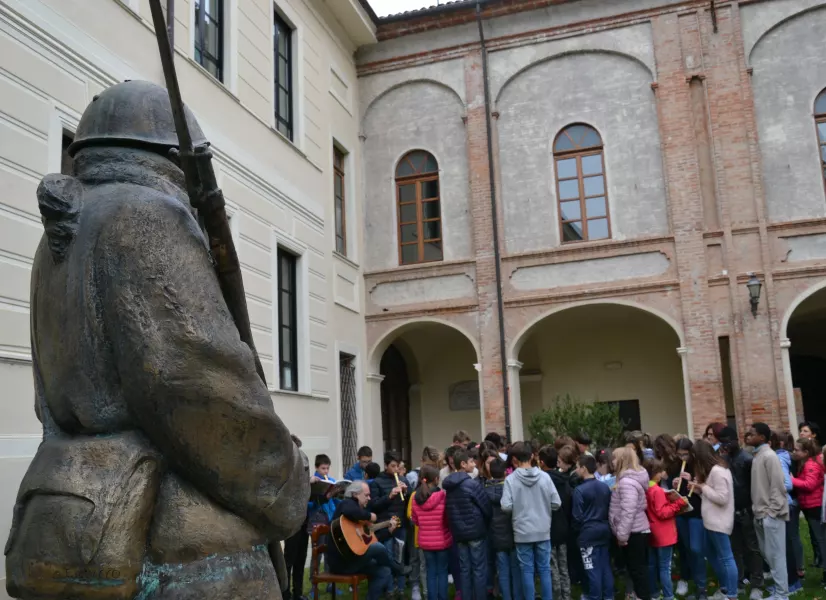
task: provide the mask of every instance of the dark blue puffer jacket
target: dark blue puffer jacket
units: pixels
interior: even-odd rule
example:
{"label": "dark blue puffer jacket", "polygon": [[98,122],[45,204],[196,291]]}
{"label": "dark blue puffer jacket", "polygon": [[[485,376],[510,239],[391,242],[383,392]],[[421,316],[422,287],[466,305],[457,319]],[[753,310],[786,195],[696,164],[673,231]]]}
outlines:
{"label": "dark blue puffer jacket", "polygon": [[492,514],[491,505],[482,485],[478,480],[474,480],[466,472],[455,472],[443,480],[442,486],[446,493],[446,504],[449,528],[455,542],[468,542],[487,538],[487,530]]}

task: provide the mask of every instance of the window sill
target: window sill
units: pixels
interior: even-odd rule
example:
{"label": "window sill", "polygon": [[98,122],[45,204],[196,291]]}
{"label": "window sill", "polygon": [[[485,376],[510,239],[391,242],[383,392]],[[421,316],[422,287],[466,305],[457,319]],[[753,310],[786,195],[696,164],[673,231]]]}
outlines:
{"label": "window sill", "polygon": [[117,0],[117,4],[118,4],[128,11],[132,16],[137,18],[140,22],[144,20],[140,17],[139,8],[132,5],[132,3],[128,0]]}
{"label": "window sill", "polygon": [[361,270],[359,264],[347,257],[346,255],[342,254],[335,250],[333,250],[333,256],[340,261],[357,270]]}
{"label": "window sill", "polygon": [[284,390],[270,386],[268,386],[268,391],[272,394],[276,394],[293,398],[311,400],[328,401],[330,400],[329,396],[307,393],[307,392]]}
{"label": "window sill", "polygon": [[464,259],[444,261],[432,261],[407,265],[403,265],[364,272],[365,277],[388,275],[404,272],[429,271],[444,269],[449,269],[464,266],[475,265],[476,261],[474,257],[470,259]]}

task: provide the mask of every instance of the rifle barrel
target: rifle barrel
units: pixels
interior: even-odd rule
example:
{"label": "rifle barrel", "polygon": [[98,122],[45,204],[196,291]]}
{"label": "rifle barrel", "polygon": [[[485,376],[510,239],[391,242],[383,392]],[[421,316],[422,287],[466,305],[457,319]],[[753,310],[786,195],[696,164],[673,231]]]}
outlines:
{"label": "rifle barrel", "polygon": [[172,113],[176,128],[176,133],[179,140],[179,151],[182,156],[186,153],[191,154],[193,150],[193,145],[187,122],[177,76],[174,63],[173,49],[171,45],[165,20],[160,0],[149,0],[166,85],[170,98]]}

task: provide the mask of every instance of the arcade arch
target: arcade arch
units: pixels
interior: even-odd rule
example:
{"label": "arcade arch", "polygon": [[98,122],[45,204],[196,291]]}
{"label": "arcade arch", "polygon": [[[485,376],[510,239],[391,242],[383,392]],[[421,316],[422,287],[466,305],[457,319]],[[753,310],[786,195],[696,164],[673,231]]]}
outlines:
{"label": "arcade arch", "polygon": [[633,304],[599,302],[558,308],[528,325],[513,341],[510,356],[513,420],[527,434],[527,426],[533,414],[552,405],[556,397],[568,394],[582,401],[619,402],[622,416],[631,421],[629,428],[639,428],[650,433],[687,433],[691,422],[690,398],[687,392],[685,355],[680,327],[666,316]]}
{"label": "arcade arch", "polygon": [[810,420],[820,423],[826,422],[826,404],[822,403],[826,395],[826,380],[823,376],[826,371],[826,304],[826,280],[801,294],[791,305],[786,314],[781,331],[785,385],[790,419],[790,425],[793,429],[799,420]]}
{"label": "arcade arch", "polygon": [[[417,464],[424,446],[429,445],[442,449],[450,445],[453,433],[460,428],[466,430],[473,440],[480,441],[483,437],[483,395],[480,390],[480,380],[477,368],[479,357],[476,341],[467,333],[452,323],[439,320],[426,320],[408,323],[386,334],[372,351],[371,358],[374,373],[380,374],[380,392],[382,452],[392,450],[401,453],[405,460]],[[374,448],[377,460],[379,452]]]}

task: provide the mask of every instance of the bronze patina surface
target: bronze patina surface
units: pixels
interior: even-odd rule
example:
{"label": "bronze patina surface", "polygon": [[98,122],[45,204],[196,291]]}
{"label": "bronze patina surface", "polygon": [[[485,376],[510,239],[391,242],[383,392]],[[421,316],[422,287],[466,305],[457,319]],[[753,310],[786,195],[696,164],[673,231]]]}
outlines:
{"label": "bronze patina surface", "polygon": [[[270,549],[298,529],[304,520],[309,486],[300,454],[274,409],[250,347],[242,342],[221,288],[207,242],[190,205],[183,174],[170,151],[178,145],[166,89],[135,80],[107,88],[85,111],[74,142],[74,176],[46,175],[36,194],[45,230],[33,264],[31,284],[31,332],[37,415],[43,425],[43,440],[20,487],[6,549],[7,589],[12,597],[29,599],[242,600],[281,598]],[[193,141],[204,138],[193,117],[187,115]]]}

